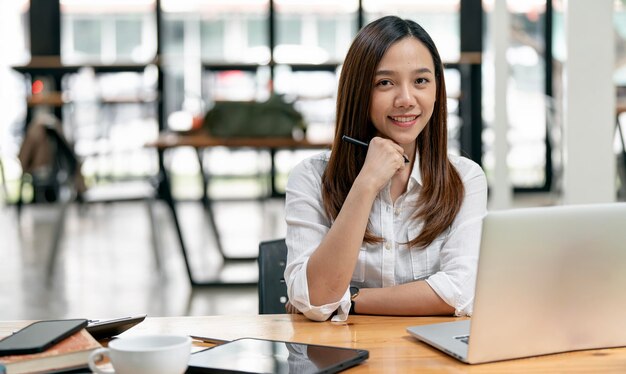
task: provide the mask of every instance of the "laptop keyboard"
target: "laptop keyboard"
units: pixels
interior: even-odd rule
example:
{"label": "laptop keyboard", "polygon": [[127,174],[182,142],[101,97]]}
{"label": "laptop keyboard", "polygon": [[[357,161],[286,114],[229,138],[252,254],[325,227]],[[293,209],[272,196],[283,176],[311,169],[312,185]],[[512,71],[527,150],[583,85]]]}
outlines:
{"label": "laptop keyboard", "polygon": [[469,342],[469,335],[458,335],[460,336],[455,336],[454,338],[463,343],[468,344]]}

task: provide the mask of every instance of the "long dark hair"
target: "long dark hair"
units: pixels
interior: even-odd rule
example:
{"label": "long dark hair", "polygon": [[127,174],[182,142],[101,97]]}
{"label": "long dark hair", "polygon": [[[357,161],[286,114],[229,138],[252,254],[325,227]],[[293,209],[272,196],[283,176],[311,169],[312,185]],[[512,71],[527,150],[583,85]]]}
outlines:
{"label": "long dark hair", "polygon": [[[416,143],[419,154],[419,163],[423,184],[413,219],[423,219],[424,223],[422,231],[416,238],[411,238],[408,246],[425,247],[450,226],[460,209],[464,194],[464,189],[460,176],[450,162],[447,155],[447,116],[446,93],[442,62],[434,42],[425,30],[415,22],[394,16],[387,16],[374,21],[363,28],[356,36],[345,58],[339,82],[336,115],[336,130],[329,162],[322,177],[322,198],[327,215],[333,219],[337,217],[351,187],[364,163],[367,149],[340,141],[343,134],[359,139],[369,140],[376,135],[376,130],[369,116],[371,96],[377,67],[389,47],[401,39],[412,37],[420,41],[429,51],[434,63],[437,94],[433,113],[429,122],[418,137]],[[374,236],[369,228],[365,232],[364,241],[370,243],[381,242],[382,238]]]}

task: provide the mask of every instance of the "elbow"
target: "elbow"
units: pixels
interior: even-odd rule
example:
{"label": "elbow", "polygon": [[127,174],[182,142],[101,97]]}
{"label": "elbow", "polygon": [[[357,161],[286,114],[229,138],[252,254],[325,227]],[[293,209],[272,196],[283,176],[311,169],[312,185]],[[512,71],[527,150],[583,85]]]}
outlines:
{"label": "elbow", "polygon": [[347,289],[338,290],[330,288],[321,288],[312,289],[310,286],[309,291],[309,296],[311,305],[319,306],[336,303],[340,301],[345,293]]}
{"label": "elbow", "polygon": [[326,321],[330,318],[331,314],[327,315],[313,312],[310,310],[302,314],[310,320],[316,322],[322,322]]}

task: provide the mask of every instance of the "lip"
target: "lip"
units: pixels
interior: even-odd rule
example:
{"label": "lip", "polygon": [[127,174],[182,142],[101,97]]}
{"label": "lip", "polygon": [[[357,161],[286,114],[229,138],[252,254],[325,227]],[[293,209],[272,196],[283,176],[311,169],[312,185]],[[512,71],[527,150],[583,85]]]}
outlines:
{"label": "lip", "polygon": [[400,115],[396,116],[389,116],[387,117],[394,125],[405,128],[415,125],[419,117],[419,115]]}

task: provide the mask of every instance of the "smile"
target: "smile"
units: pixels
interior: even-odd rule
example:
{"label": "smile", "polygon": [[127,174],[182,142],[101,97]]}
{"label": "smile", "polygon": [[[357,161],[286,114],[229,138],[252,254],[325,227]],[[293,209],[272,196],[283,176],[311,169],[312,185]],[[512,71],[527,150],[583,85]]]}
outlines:
{"label": "smile", "polygon": [[416,120],[418,119],[419,115],[405,115],[403,116],[389,116],[388,118],[392,121],[394,125],[403,128],[410,128],[416,124]]}
{"label": "smile", "polygon": [[404,116],[396,117],[390,116],[389,119],[390,117],[393,121],[405,123],[407,122],[411,122],[417,119],[417,116]]}

